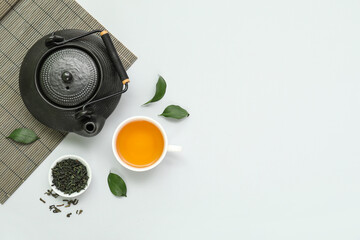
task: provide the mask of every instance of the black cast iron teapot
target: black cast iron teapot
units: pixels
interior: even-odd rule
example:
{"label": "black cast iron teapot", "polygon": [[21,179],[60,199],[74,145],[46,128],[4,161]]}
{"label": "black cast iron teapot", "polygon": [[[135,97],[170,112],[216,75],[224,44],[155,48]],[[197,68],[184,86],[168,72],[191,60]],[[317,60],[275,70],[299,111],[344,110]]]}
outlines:
{"label": "black cast iron teapot", "polygon": [[[55,32],[40,39],[30,48],[23,61],[20,72],[19,85],[22,98],[27,108],[34,117],[47,126],[61,131],[72,132],[85,136],[94,136],[101,131],[107,117],[113,112],[119,101],[122,93],[127,92],[129,79],[107,31],[95,30],[90,32],[74,29],[68,29]],[[95,33],[100,33],[100,37]]]}

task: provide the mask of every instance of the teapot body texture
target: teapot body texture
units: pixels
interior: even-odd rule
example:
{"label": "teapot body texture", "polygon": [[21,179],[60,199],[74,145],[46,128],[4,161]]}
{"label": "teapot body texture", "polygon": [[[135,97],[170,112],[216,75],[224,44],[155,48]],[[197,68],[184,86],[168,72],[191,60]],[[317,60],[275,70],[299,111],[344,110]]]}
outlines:
{"label": "teapot body texture", "polygon": [[[74,132],[83,136],[94,136],[100,132],[104,125],[106,119],[113,112],[119,101],[124,87],[105,46],[101,38],[95,34],[89,35],[85,30],[69,29],[55,32],[40,39],[30,48],[23,61],[20,72],[19,85],[22,98],[27,108],[34,117],[48,127],[64,132]],[[57,41],[64,44],[55,45]],[[76,39],[67,42],[66,39]],[[107,98],[110,94],[115,96]],[[78,35],[83,37],[77,39]]]}

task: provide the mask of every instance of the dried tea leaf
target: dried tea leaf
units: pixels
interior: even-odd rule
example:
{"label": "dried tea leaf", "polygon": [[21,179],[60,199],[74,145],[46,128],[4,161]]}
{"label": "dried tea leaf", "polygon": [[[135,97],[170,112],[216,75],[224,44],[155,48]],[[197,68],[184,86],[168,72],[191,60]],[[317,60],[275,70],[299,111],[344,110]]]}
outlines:
{"label": "dried tea leaf", "polygon": [[[88,185],[89,177],[88,172],[86,166],[82,164],[79,160],[70,158],[68,158],[56,163],[56,165],[51,169],[52,179],[52,184],[59,190],[65,194],[71,195],[76,192],[79,192],[85,189]],[[68,201],[68,205],[72,203],[75,205],[75,200]]]}
{"label": "dried tea leaf", "polygon": [[34,131],[31,130],[26,128],[17,128],[19,129],[15,129],[7,138],[9,138],[16,142],[24,144],[29,144],[39,139],[39,138]]}
{"label": "dried tea leaf", "polygon": [[158,83],[157,81],[156,88],[156,92],[153,98],[147,102],[142,105],[145,105],[154,102],[156,102],[163,98],[166,92],[166,88],[167,86],[166,82],[162,76],[159,76]]}
{"label": "dried tea leaf", "polygon": [[161,116],[163,116],[169,118],[181,119],[190,115],[186,110],[177,105],[168,105],[170,106],[166,107],[162,114],[158,115]]}
{"label": "dried tea leaf", "polygon": [[108,178],[108,184],[111,192],[116,196],[125,196],[126,198],[127,189],[126,185],[122,178],[116,174],[112,173],[109,173]]}

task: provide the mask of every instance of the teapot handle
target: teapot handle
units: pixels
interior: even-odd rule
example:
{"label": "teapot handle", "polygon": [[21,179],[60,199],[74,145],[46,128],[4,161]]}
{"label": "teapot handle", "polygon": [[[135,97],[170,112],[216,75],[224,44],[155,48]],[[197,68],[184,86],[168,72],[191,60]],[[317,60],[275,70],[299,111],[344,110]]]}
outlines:
{"label": "teapot handle", "polygon": [[111,39],[109,34],[107,30],[105,30],[100,33],[100,35],[108,52],[110,58],[113,63],[116,70],[119,75],[121,81],[125,84],[124,82],[129,82],[129,78],[119,57]]}
{"label": "teapot handle", "polygon": [[114,97],[126,92],[128,89],[128,84],[130,81],[125,69],[119,57],[107,30],[103,30],[100,34],[106,48],[109,56],[114,65],[115,69],[117,72],[123,85],[123,89],[119,92],[114,93],[99,99],[94,100],[90,102],[84,104],[82,108],[84,112],[86,106],[87,106],[94,103],[110,98]]}

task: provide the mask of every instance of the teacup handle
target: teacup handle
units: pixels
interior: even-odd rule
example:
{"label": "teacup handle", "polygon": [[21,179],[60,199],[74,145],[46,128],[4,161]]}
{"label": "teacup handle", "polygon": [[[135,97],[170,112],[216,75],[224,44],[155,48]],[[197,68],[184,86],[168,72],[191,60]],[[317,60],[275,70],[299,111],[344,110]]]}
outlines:
{"label": "teacup handle", "polygon": [[182,150],[182,146],[174,145],[168,145],[167,151],[170,152],[181,152]]}

